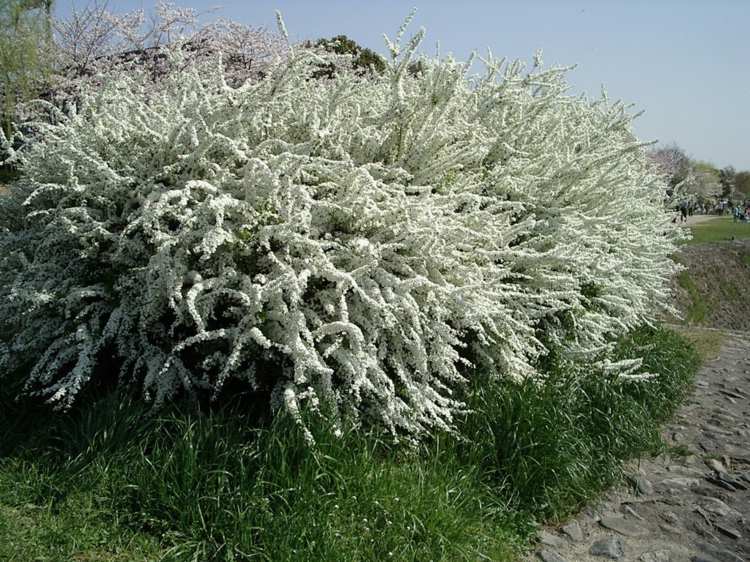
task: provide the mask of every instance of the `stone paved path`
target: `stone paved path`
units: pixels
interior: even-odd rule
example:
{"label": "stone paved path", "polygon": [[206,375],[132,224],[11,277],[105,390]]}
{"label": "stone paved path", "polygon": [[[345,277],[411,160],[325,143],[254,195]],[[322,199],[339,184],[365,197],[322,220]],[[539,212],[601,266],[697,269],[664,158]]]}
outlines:
{"label": "stone paved path", "polygon": [[629,485],[612,490],[597,503],[586,508],[574,519],[560,528],[548,528],[539,534],[540,543],[530,559],[552,562],[594,562],[612,560],[627,562],[750,562],[750,334],[733,332],[727,336],[719,356],[705,365],[698,375],[695,392],[665,431],[666,441],[674,447],[672,456],[663,455],[653,459],[643,459],[629,467]]}

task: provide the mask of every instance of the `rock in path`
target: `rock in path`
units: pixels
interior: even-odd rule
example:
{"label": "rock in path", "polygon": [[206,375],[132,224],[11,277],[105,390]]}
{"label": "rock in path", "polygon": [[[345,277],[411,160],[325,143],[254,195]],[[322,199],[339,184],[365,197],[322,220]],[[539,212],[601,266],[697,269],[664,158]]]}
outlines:
{"label": "rock in path", "polygon": [[572,520],[572,522],[563,526],[561,530],[574,542],[579,543],[583,541],[584,539],[583,533],[580,526],[578,522]]}
{"label": "rock in path", "polygon": [[553,550],[546,549],[542,549],[539,553],[539,557],[545,562],[568,562],[563,557]]}
{"label": "rock in path", "polygon": [[542,531],[538,536],[540,544],[554,548],[560,547],[565,543],[564,539],[558,536],[553,534],[546,531]]}
{"label": "rock in path", "polygon": [[619,560],[623,558],[624,554],[624,545],[622,539],[611,536],[595,541],[592,545],[589,551],[593,556],[603,557],[614,560]]}
{"label": "rock in path", "polygon": [[649,480],[642,476],[635,476],[633,480],[637,491],[641,495],[649,496],[654,493],[654,486]]}
{"label": "rock in path", "polygon": [[646,535],[650,532],[634,522],[623,517],[605,517],[600,520],[599,524],[608,529],[615,531],[620,534],[629,537],[638,537]]}
{"label": "rock in path", "polygon": [[645,552],[638,558],[639,562],[672,562],[672,558],[670,550],[654,550],[656,551]]}

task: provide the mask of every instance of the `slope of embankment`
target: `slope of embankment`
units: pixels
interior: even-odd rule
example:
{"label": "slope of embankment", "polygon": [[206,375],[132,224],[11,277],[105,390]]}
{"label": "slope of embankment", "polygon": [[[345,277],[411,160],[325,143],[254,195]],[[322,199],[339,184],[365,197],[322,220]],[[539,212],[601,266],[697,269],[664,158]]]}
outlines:
{"label": "slope of embankment", "polygon": [[687,267],[675,278],[674,287],[677,307],[683,314],[685,321],[690,324],[722,329],[745,331],[750,330],[750,240],[731,241],[689,245],[683,246],[675,258]]}

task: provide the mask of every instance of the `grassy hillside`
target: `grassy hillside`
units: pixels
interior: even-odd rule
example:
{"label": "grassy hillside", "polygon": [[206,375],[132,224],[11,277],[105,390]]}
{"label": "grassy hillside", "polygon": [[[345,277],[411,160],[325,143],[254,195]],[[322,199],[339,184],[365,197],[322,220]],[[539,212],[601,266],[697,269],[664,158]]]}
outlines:
{"label": "grassy hillside", "polygon": [[[675,286],[678,306],[688,324],[738,330],[750,330],[750,240],[736,240],[732,242],[697,243],[683,247],[676,258],[688,268],[677,276]],[[722,232],[726,232],[726,224],[706,223],[692,227],[697,239],[715,238]],[[750,234],[750,225],[742,225],[735,226]]]}

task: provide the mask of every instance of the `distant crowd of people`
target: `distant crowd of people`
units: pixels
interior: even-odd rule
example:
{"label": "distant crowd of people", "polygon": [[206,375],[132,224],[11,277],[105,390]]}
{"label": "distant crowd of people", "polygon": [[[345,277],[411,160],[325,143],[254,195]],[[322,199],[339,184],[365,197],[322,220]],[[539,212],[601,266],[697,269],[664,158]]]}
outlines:
{"label": "distant crowd of people", "polygon": [[682,202],[678,207],[679,215],[674,218],[672,222],[677,222],[679,217],[680,222],[686,222],[688,217],[694,214],[706,214],[707,210],[703,204],[698,204],[690,202]]}
{"label": "distant crowd of people", "polygon": [[735,205],[732,209],[732,214],[734,222],[750,222],[750,204],[745,205]]}
{"label": "distant crowd of people", "polygon": [[686,222],[689,216],[696,214],[707,214],[726,215],[730,214],[733,218],[734,222],[750,222],[750,200],[742,203],[733,204],[725,199],[713,205],[707,205],[702,203],[688,202],[683,202],[674,210],[678,211],[678,215],[674,218],[673,222]]}

